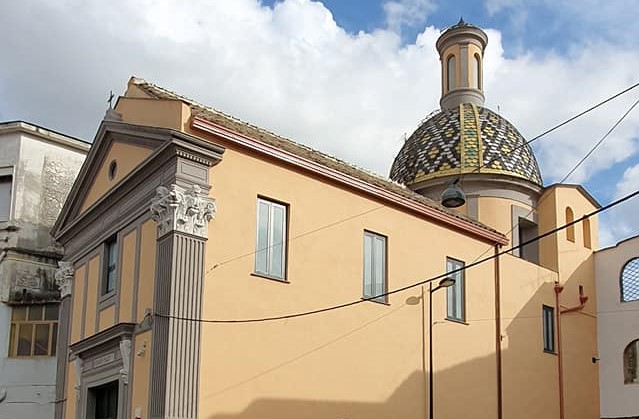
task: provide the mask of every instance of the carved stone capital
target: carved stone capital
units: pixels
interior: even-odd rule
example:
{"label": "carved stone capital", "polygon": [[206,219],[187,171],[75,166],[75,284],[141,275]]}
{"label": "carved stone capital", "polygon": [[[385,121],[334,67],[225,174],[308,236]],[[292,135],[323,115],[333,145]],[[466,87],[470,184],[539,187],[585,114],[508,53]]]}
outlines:
{"label": "carved stone capital", "polygon": [[74,268],[72,262],[61,261],[57,263],[59,267],[55,273],[55,280],[56,284],[60,290],[61,298],[70,295],[72,291],[72,283],[74,275]]}
{"label": "carved stone capital", "polygon": [[167,187],[161,186],[156,189],[156,197],[152,199],[150,209],[153,219],[157,222],[158,238],[171,231],[178,231],[194,235],[203,238],[207,238],[208,222],[215,217],[216,211],[215,200],[202,194],[201,188],[197,185],[193,185],[189,190],[174,184]]}

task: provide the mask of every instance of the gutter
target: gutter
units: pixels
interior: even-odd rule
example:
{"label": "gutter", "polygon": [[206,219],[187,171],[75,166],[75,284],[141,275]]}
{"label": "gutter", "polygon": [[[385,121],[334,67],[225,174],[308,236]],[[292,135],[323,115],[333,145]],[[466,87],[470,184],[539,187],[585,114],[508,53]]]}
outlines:
{"label": "gutter", "polygon": [[495,280],[495,335],[496,361],[497,387],[497,419],[503,419],[503,398],[502,367],[501,331],[501,321],[500,298],[500,266],[499,245],[495,245],[494,282]]}
{"label": "gutter", "polygon": [[559,302],[559,297],[564,288],[565,287],[556,282],[554,287],[555,293],[556,316],[557,328],[557,345],[558,367],[559,398],[560,412],[559,418],[564,419],[565,415],[564,387],[563,374],[562,346],[561,329],[561,316],[568,313],[581,311],[585,306],[585,305],[588,300],[588,296],[584,295],[582,286],[579,286],[579,298],[580,304],[576,306],[567,308],[565,306],[563,309]]}

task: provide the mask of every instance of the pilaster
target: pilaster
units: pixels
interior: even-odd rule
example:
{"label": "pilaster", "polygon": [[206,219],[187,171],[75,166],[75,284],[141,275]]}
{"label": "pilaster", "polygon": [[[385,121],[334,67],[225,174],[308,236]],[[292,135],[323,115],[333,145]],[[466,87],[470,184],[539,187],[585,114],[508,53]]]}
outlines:
{"label": "pilaster", "polygon": [[157,221],[158,234],[155,301],[154,305],[153,340],[150,405],[149,410],[151,418],[194,419],[198,417],[198,402],[201,326],[199,322],[184,319],[200,319],[202,314],[202,300],[205,246],[209,221],[215,216],[216,207],[213,199],[203,194],[197,184],[187,188],[172,184],[159,187],[150,207],[153,219]]}

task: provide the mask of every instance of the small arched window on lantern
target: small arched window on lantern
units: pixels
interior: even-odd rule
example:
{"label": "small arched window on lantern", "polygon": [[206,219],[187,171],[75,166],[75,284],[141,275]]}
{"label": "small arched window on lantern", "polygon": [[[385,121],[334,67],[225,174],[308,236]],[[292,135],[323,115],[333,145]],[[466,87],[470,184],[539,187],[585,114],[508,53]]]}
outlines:
{"label": "small arched window on lantern", "polygon": [[[568,241],[575,242],[575,230],[574,225],[571,225],[566,228],[566,236]],[[572,223],[574,220],[574,215],[573,211],[570,207],[566,207],[565,212],[565,220],[566,224]]]}
{"label": "small arched window on lantern", "polygon": [[639,301],[639,256],[629,260],[624,266],[621,272],[620,278],[621,298],[621,302]]}
{"label": "small arched window on lantern", "polygon": [[448,91],[456,88],[456,58],[453,54],[447,58],[447,87]]}
{"label": "small arched window on lantern", "polygon": [[479,54],[475,53],[477,54],[474,54],[474,74],[473,87],[481,90],[482,88],[481,67],[481,60]]}
{"label": "small arched window on lantern", "polygon": [[636,339],[628,344],[625,349],[623,355],[624,384],[628,384],[639,383],[639,364],[638,360],[639,348],[639,339]]}

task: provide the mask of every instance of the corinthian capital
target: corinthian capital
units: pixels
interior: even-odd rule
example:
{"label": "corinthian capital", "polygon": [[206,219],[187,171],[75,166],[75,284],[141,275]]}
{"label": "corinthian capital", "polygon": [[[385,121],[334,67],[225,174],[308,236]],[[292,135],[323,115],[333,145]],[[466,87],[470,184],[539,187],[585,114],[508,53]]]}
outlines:
{"label": "corinthian capital", "polygon": [[55,282],[59,289],[60,289],[61,297],[62,298],[71,294],[72,288],[72,282],[74,274],[74,268],[72,262],[61,261],[57,263],[59,267],[55,273]]}
{"label": "corinthian capital", "polygon": [[215,217],[216,209],[215,200],[202,194],[201,188],[195,184],[189,189],[183,188],[175,184],[172,184],[168,187],[161,186],[156,189],[156,195],[150,206],[152,217],[157,223],[158,233],[158,238],[171,231],[177,231],[186,233],[205,238],[207,237],[207,232],[208,222]]}

